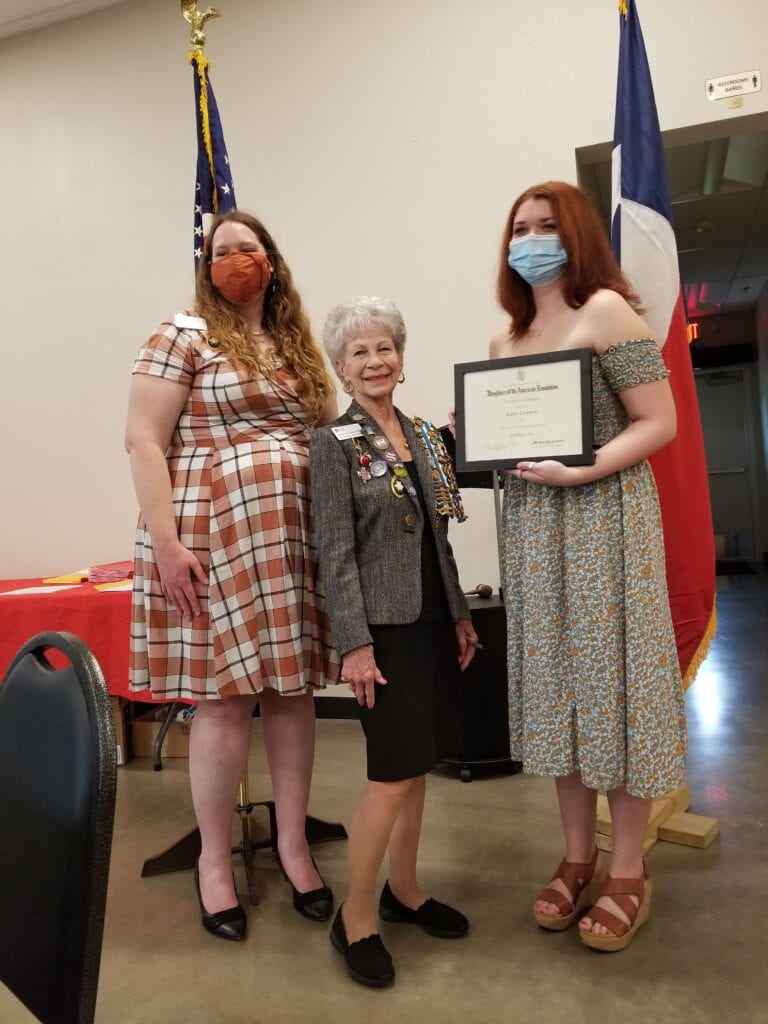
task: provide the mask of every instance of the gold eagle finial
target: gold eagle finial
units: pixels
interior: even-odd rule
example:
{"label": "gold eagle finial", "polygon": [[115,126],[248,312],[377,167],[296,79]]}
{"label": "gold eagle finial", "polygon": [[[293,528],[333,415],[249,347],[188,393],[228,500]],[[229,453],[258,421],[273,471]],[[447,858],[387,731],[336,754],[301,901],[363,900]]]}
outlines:
{"label": "gold eagle finial", "polygon": [[181,0],[180,4],[182,16],[191,24],[190,41],[194,51],[201,52],[205,44],[205,35],[203,31],[203,26],[208,19],[219,17],[221,12],[210,6],[203,12],[197,10],[197,0]]}

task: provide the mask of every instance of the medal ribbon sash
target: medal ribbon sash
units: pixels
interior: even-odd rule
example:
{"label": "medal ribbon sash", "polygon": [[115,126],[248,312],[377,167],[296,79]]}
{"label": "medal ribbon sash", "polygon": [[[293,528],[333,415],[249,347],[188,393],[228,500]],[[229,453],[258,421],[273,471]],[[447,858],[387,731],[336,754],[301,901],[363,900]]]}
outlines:
{"label": "medal ribbon sash", "polygon": [[422,445],[426,452],[432,468],[436,502],[436,510],[438,515],[456,518],[458,523],[467,520],[463,507],[452,461],[439,432],[430,422],[418,417],[413,417],[411,421]]}

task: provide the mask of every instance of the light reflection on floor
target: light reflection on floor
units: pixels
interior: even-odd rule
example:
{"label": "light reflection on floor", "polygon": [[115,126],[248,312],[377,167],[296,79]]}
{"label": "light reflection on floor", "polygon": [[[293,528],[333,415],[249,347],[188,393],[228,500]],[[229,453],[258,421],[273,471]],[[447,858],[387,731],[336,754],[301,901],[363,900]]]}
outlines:
{"label": "light reflection on floor", "polygon": [[723,682],[721,669],[716,658],[713,654],[700,669],[690,690],[688,701],[688,709],[689,717],[694,714],[698,717],[697,726],[700,735],[711,735],[717,733],[722,723],[723,710],[722,689]]}

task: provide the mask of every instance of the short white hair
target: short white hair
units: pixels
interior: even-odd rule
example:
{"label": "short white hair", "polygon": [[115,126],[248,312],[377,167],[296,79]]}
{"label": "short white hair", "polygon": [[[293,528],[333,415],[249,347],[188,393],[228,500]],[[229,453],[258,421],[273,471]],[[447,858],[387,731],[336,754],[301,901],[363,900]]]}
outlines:
{"label": "short white hair", "polygon": [[397,353],[402,356],[406,340],[406,329],[402,314],[393,301],[373,296],[357,296],[336,305],[327,316],[323,330],[323,341],[325,349],[332,364],[337,373],[336,364],[343,360],[344,349],[347,344],[374,326],[380,326],[391,336]]}

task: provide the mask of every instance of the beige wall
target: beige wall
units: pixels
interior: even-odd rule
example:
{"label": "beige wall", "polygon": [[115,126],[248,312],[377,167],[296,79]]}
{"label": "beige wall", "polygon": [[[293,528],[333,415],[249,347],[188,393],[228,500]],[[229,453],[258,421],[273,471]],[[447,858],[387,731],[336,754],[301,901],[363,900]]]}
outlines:
{"label": "beige wall", "polygon": [[[395,298],[408,322],[407,382],[397,394],[402,408],[443,421],[451,401],[452,363],[485,356],[488,335],[500,318],[492,297],[496,253],[502,221],[516,192],[537,179],[575,176],[574,149],[611,138],[619,26],[614,0],[516,2],[508,0],[222,0],[223,19],[209,23],[209,51],[240,204],[263,215],[288,257],[317,329],[331,304],[357,291]],[[135,508],[121,437],[129,370],[136,347],[163,315],[183,307],[191,295],[190,215],[195,153],[191,71],[186,65],[186,28],[174,0],[140,0],[0,44],[1,176],[4,233],[0,294],[3,317],[0,487],[3,498],[0,574],[5,577],[57,572],[130,555]],[[768,8],[763,0],[744,0],[736,16],[716,0],[641,0],[641,12],[663,129],[768,110],[768,90],[746,97],[741,111],[705,101],[705,78],[764,66]],[[469,495],[470,521],[453,534],[466,585],[498,581],[489,495]]]}

